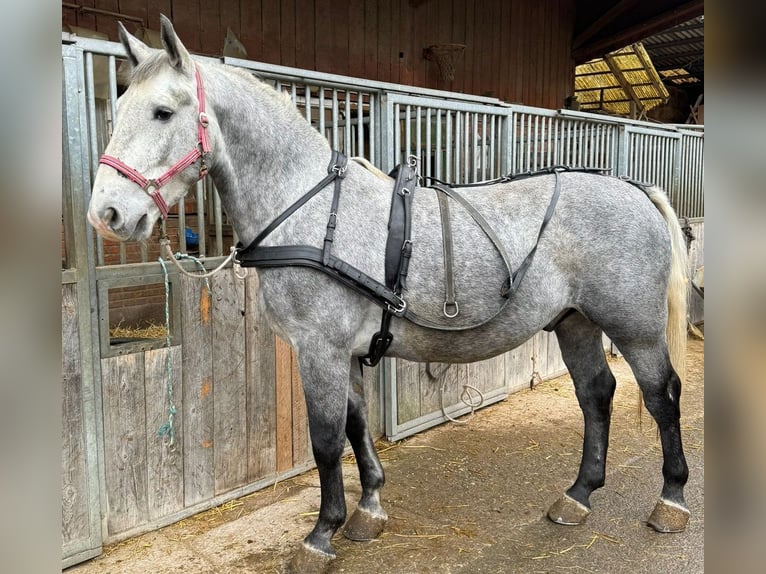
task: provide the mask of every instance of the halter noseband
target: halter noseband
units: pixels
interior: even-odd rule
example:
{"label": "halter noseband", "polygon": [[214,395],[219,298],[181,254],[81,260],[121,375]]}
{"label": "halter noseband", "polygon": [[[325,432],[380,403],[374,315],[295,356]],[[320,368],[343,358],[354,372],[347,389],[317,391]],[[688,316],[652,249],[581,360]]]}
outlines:
{"label": "halter noseband", "polygon": [[210,144],[207,131],[208,119],[205,109],[205,96],[203,83],[197,67],[195,65],[195,74],[197,85],[198,111],[198,145],[182,158],[161,176],[155,179],[148,179],[139,172],[117,158],[104,154],[99,159],[99,163],[110,166],[140,186],[153,200],[159,209],[163,220],[167,218],[169,207],[159,192],[160,188],[165,185],[177,175],[200,159],[199,180],[207,174],[206,156],[210,150]]}

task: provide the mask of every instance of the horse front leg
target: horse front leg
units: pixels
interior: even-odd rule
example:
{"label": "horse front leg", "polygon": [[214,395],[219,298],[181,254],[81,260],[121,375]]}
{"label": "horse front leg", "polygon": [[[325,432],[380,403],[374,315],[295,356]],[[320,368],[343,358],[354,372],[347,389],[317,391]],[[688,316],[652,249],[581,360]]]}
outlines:
{"label": "horse front leg", "polygon": [[306,402],[313,453],[320,479],[321,499],[319,514],[316,524],[294,555],[288,571],[297,574],[323,573],[336,555],[331,543],[332,537],[345,520],[346,514],[341,459],[344,448],[348,391],[349,383],[348,356],[341,358],[326,350],[308,349],[304,347],[299,352],[298,361]]}
{"label": "horse front leg", "polygon": [[362,496],[355,511],[347,523],[343,532],[346,537],[355,541],[368,541],[377,538],[387,522],[387,514],[380,504],[380,491],[385,481],[384,473],[370,434],[367,419],[366,405],[364,400],[362,375],[356,359],[352,359],[351,370],[351,384],[349,388],[346,434],[354,451],[362,488]]}

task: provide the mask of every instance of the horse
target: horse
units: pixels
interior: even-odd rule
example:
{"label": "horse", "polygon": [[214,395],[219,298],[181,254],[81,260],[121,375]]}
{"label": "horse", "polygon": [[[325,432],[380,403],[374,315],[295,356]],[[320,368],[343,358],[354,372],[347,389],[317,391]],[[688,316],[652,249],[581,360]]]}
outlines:
{"label": "horse", "polygon": [[[662,491],[647,523],[659,532],[682,532],[690,516],[683,493],[688,474],[680,430],[680,397],[686,335],[686,249],[679,223],[664,191],[604,174],[555,170],[546,174],[466,187],[471,209],[454,203],[451,213],[453,273],[460,298],[460,328],[434,328],[443,317],[444,245],[438,193],[417,180],[406,189],[411,198],[411,250],[407,280],[400,297],[432,325],[409,321],[394,304],[383,305],[315,267],[286,264],[259,268],[259,302],[273,329],[295,349],[306,402],[311,441],[321,486],[319,515],[313,528],[293,554],[289,568],[295,572],[324,572],[335,556],[331,539],[345,522],[344,535],[354,540],[372,540],[383,531],[387,518],[380,496],[385,477],[368,428],[359,364],[387,306],[390,315],[388,356],[415,361],[462,363],[486,359],[516,347],[547,326],[555,332],[584,417],[583,451],[576,481],[551,506],[546,516],[553,522],[566,525],[582,524],[591,511],[590,494],[604,484],[611,406],[616,384],[603,351],[602,332],[616,344],[633,371],[647,409],[657,423],[664,457]],[[333,213],[332,255],[383,286],[394,179],[351,160],[340,167],[327,140],[310,125],[286,95],[243,70],[215,62],[196,62],[177,36],[169,19],[161,17],[162,49],[151,49],[120,26],[118,31],[131,68],[130,85],[119,99],[117,121],[93,182],[87,218],[98,234],[115,241],[148,240],[157,221],[206,173],[213,180],[238,237],[246,246],[259,237],[264,247],[299,245],[321,248],[328,236],[328,212]],[[356,457],[363,494],[347,524],[341,461],[346,436]],[[513,269],[529,259],[525,277],[510,294],[502,288],[510,282],[501,250]],[[546,217],[554,190],[560,196],[543,232],[540,224]],[[337,198],[330,182],[342,176],[341,191]]]}

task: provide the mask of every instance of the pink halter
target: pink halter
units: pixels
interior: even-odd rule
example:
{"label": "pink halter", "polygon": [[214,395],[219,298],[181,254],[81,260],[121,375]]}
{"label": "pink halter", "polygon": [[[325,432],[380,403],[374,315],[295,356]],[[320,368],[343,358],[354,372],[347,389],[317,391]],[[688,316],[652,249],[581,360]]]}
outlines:
{"label": "pink halter", "polygon": [[166,172],[156,179],[148,179],[139,172],[113,156],[102,155],[98,162],[112,167],[140,186],[154,201],[159,209],[163,220],[167,218],[169,207],[159,192],[160,188],[168,183],[175,176],[200,159],[199,179],[204,178],[208,171],[205,160],[210,148],[207,130],[208,124],[208,118],[205,111],[205,94],[202,79],[199,73],[199,69],[195,67],[195,75],[197,84],[198,112],[198,145],[182,158]]}

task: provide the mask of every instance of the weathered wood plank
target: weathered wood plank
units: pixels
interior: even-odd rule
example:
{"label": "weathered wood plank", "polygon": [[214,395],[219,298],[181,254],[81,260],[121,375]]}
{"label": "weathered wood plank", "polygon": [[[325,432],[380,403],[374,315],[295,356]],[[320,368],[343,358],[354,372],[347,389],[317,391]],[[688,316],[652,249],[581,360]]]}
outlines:
{"label": "weathered wood plank", "polygon": [[293,463],[292,450],[292,435],[293,431],[292,420],[292,373],[291,350],[288,344],[280,338],[276,336],[275,351],[276,408],[276,440],[277,470],[281,472],[292,467]]}
{"label": "weathered wood plank", "polygon": [[80,360],[80,343],[77,306],[76,284],[62,285],[62,460],[61,476],[62,484],[62,540],[65,545],[71,542],[89,538],[90,534],[88,501],[89,497],[87,475],[88,464],[85,441],[83,411],[82,374]]}
{"label": "weathered wood plank", "polygon": [[462,389],[463,380],[459,380],[459,373],[465,374],[465,365],[453,365],[446,363],[431,363],[429,368],[435,380],[428,375],[426,363],[421,363],[419,375],[421,384],[421,414],[426,414],[441,411],[442,398],[441,388],[444,383],[444,407],[449,407],[458,403],[460,393]]}
{"label": "weathered wood plank", "polygon": [[530,339],[518,347],[510,351],[505,354],[505,363],[506,381],[509,393],[529,387],[530,381],[532,374],[532,363],[531,359],[533,352],[534,340]]}
{"label": "weathered wood plank", "polygon": [[245,287],[245,301],[246,305],[245,330],[247,365],[247,390],[248,396],[247,409],[248,431],[248,480],[252,481],[276,473],[276,425],[275,336],[260,313],[258,305],[258,279],[256,273],[249,273]]}
{"label": "weathered wood plank", "polygon": [[[365,368],[363,372],[363,387],[368,416],[368,425],[372,438],[376,439],[382,436],[385,432],[384,423],[381,410],[382,395],[380,381],[380,365],[373,368]],[[351,368],[357,368],[357,365],[352,363]]]}
{"label": "weathered wood plank", "polygon": [[399,359],[396,363],[397,408],[398,424],[403,424],[420,416],[421,415],[420,402],[420,386],[419,367],[418,363]]}
{"label": "weathered wood plank", "polygon": [[113,535],[137,526],[147,521],[148,516],[147,493],[147,474],[146,431],[143,352],[108,358],[101,360],[104,427],[104,461],[108,509],[107,518],[108,535]]}
{"label": "weathered wood plank", "polygon": [[212,318],[213,326],[213,380],[215,493],[219,494],[236,487],[245,484],[247,472],[247,440],[245,346],[245,304],[244,283],[235,277],[233,270],[229,270],[212,278],[213,300]]}
{"label": "weathered wood plank", "polygon": [[[148,485],[148,520],[156,520],[184,508],[183,445],[182,364],[181,347],[177,345],[167,349],[150,350],[145,353],[146,426]],[[168,421],[170,404],[168,396],[168,356],[170,360],[170,384],[172,388],[172,401],[176,409],[173,420],[174,434],[174,443],[170,446],[168,437],[159,436],[159,429]]]}
{"label": "weathered wood plank", "polygon": [[183,431],[184,435],[184,491],[185,505],[189,506],[214,497],[214,460],[213,456],[214,420],[212,358],[212,341],[211,298],[203,281],[181,276],[179,280],[179,287],[182,322]]}
{"label": "weathered wood plank", "polygon": [[298,370],[297,357],[296,353],[291,349],[291,373],[292,395],[292,432],[293,466],[296,466],[310,459],[311,455],[309,448],[309,442],[307,418],[307,410],[300,375]]}

